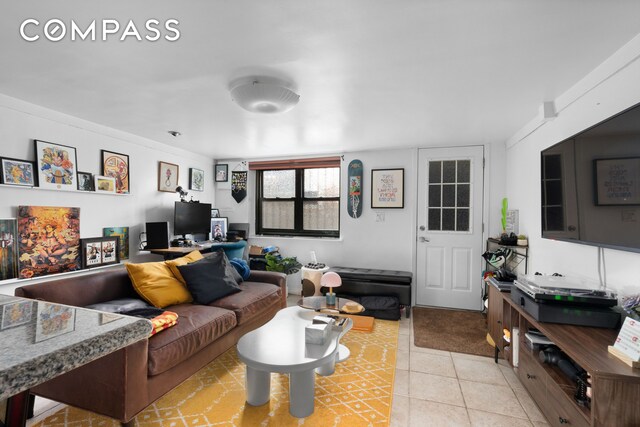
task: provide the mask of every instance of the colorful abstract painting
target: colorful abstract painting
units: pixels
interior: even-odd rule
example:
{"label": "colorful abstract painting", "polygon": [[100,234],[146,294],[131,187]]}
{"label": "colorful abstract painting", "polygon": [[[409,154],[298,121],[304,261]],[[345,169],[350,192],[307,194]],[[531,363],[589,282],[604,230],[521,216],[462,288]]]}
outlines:
{"label": "colorful abstract painting", "polygon": [[103,237],[119,237],[119,251],[120,249],[119,259],[122,260],[129,259],[129,227],[112,227],[108,228],[103,228]]}
{"label": "colorful abstract painting", "polygon": [[17,247],[18,243],[17,238],[17,221],[14,219],[0,219],[0,280],[5,280],[15,278],[17,277],[18,270],[17,255]]}
{"label": "colorful abstract painting", "polygon": [[18,206],[19,264],[19,278],[28,278],[76,270],[80,269],[79,252],[79,229],[80,209],[73,207]]}

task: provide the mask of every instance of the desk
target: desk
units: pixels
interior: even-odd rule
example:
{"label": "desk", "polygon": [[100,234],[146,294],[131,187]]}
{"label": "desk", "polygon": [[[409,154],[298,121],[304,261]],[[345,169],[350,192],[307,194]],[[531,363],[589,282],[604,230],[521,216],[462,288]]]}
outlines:
{"label": "desk", "polygon": [[0,295],[0,340],[2,347],[0,354],[0,401],[7,400],[6,426],[25,426],[30,388],[138,341],[148,337],[152,328],[151,322],[145,319],[105,313],[98,311],[4,295]]}
{"label": "desk", "polygon": [[231,252],[244,252],[247,242],[243,240],[235,242],[225,242],[207,243],[200,245],[196,245],[188,247],[172,247],[164,249],[151,249],[150,253],[163,256],[166,261],[186,255],[193,251],[198,250],[203,253],[215,251],[218,249],[223,249],[227,254],[229,259],[237,257],[240,258],[243,256]]}

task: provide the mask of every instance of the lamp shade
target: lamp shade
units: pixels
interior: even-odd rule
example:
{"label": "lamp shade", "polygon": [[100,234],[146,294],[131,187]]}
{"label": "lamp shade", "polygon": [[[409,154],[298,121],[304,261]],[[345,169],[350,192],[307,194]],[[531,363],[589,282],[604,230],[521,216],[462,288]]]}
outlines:
{"label": "lamp shade", "polygon": [[240,83],[230,89],[232,100],[245,110],[256,113],[264,113],[268,114],[277,113],[282,113],[290,110],[298,103],[300,96],[291,90],[278,83],[262,82],[257,79]]}
{"label": "lamp shade", "polygon": [[326,287],[333,288],[341,286],[342,283],[341,278],[337,273],[333,272],[327,272],[322,276],[321,281],[321,285],[322,287]]}

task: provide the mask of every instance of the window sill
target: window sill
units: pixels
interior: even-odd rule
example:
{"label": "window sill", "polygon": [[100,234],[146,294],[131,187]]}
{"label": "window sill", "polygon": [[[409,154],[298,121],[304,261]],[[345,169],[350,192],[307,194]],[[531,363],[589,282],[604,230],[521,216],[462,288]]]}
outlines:
{"label": "window sill", "polygon": [[288,240],[311,241],[318,241],[318,240],[330,242],[342,242],[342,237],[320,237],[298,236],[288,236],[266,235],[250,235],[248,239],[257,240],[272,240],[276,239],[283,240]]}

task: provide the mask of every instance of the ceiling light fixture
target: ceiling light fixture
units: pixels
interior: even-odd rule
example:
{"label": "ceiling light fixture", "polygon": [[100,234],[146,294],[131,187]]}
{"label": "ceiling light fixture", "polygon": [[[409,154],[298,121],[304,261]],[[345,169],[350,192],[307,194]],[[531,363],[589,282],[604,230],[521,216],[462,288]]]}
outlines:
{"label": "ceiling light fixture", "polygon": [[281,113],[289,111],[298,103],[300,96],[280,82],[268,77],[250,77],[235,81],[231,86],[230,93],[233,101],[241,107],[249,112],[266,114]]}
{"label": "ceiling light fixture", "polygon": [[170,135],[174,137],[178,137],[182,135],[179,131],[175,131],[171,130],[166,132],[170,134]]}

